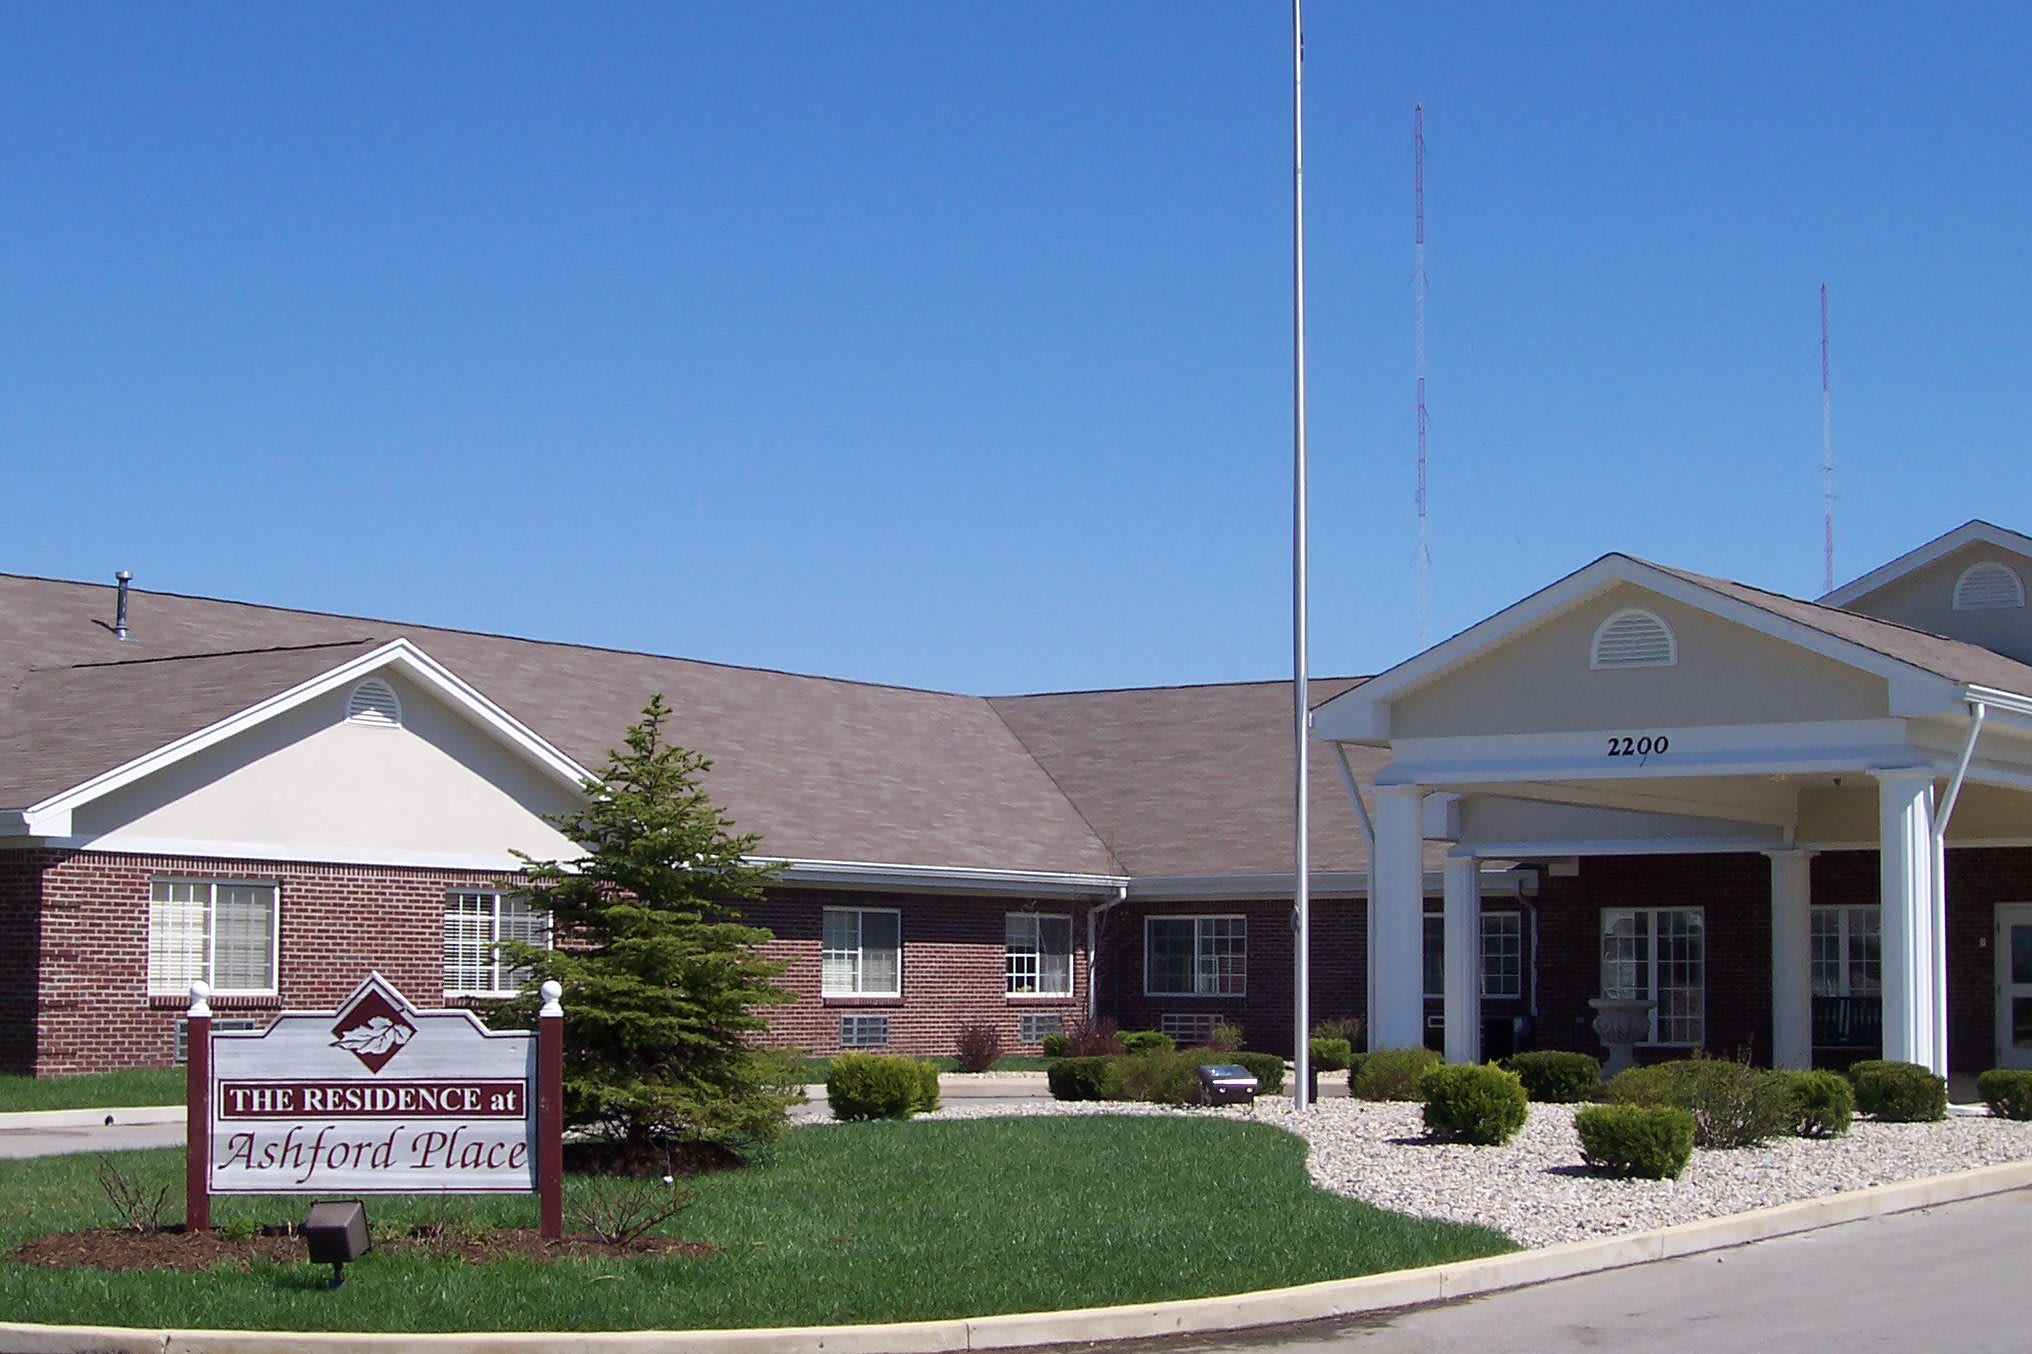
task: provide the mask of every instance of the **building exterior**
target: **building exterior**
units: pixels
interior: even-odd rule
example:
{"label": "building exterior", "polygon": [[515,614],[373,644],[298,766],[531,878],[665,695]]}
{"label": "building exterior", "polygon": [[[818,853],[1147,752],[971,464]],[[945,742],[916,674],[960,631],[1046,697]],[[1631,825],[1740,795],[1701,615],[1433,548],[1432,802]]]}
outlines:
{"label": "building exterior", "polygon": [[[1256,683],[982,698],[67,582],[0,576],[0,926],[0,1071],[54,1074],[174,1060],[189,981],[209,980],[221,1021],[334,1002],[373,967],[415,999],[484,1002],[513,987],[490,942],[542,933],[516,894],[516,852],[567,858],[574,850],[549,824],[656,692],[672,706],[669,735],[715,759],[706,788],[784,869],[750,919],[771,929],[795,1002],[768,1012],[776,1038],[822,1053],[849,1046],[949,1053],[962,1026],[985,1021],[1022,1049],[1085,1011],[1189,1037],[1225,1020],[1263,1049],[1291,1048],[1289,685]],[[1797,1066],[1878,1051],[1966,1071],[2032,1056],[2032,631],[2022,602],[2032,539],[1974,522],[1814,603],[1611,555],[1377,678],[1314,682],[1312,1008],[1317,1018],[1365,1014],[1376,1046],[1435,1041],[1456,1059],[1492,1055],[1522,1042],[1597,1050],[1588,1000],[1604,993],[1654,1002],[1648,1057],[1699,1047]]]}

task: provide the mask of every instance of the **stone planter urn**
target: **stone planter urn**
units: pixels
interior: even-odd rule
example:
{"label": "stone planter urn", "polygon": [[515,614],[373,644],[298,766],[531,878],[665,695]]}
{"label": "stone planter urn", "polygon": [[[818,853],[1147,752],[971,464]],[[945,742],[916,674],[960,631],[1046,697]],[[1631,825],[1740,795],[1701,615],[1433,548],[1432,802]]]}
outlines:
{"label": "stone planter urn", "polygon": [[1622,999],[1599,997],[1590,1000],[1589,1005],[1598,1013],[1592,1026],[1608,1052],[1608,1056],[1602,1067],[1602,1076],[1606,1079],[1635,1065],[1634,1046],[1648,1037],[1650,1030],[1650,1017],[1655,1004],[1655,999]]}

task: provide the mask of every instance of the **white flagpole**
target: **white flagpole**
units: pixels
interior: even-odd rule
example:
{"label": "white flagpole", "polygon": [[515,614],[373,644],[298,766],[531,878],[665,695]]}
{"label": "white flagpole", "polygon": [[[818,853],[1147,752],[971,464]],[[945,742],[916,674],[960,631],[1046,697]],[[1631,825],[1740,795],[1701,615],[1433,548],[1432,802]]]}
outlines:
{"label": "white flagpole", "polygon": [[1294,872],[1294,1069],[1293,1106],[1301,1111],[1309,1105],[1309,764],[1307,540],[1308,534],[1305,375],[1302,71],[1303,51],[1301,0],[1292,0],[1293,89],[1294,445],[1293,614],[1295,795]]}

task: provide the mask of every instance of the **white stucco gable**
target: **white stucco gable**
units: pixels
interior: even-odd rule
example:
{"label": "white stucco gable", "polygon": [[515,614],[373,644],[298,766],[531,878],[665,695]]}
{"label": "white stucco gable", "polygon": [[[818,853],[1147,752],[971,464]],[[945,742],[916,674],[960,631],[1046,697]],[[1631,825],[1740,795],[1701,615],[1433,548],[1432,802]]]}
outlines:
{"label": "white stucco gable", "polygon": [[32,808],[26,816],[38,835],[94,850],[502,870],[515,868],[515,849],[543,858],[570,858],[578,851],[545,820],[578,801],[583,770],[407,641],[397,640]]}

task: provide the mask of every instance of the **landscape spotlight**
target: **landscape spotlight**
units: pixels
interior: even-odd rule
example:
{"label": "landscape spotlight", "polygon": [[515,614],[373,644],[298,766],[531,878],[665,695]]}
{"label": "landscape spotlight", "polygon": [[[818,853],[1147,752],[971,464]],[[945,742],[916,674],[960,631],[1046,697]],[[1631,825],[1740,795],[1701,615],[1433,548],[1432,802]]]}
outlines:
{"label": "landscape spotlight", "polygon": [[314,1263],[330,1263],[333,1267],[333,1276],[329,1287],[336,1288],[343,1284],[343,1264],[357,1259],[370,1249],[371,1241],[363,1201],[356,1199],[343,1200],[322,1200],[313,1203],[301,1229],[307,1244],[309,1260]]}

